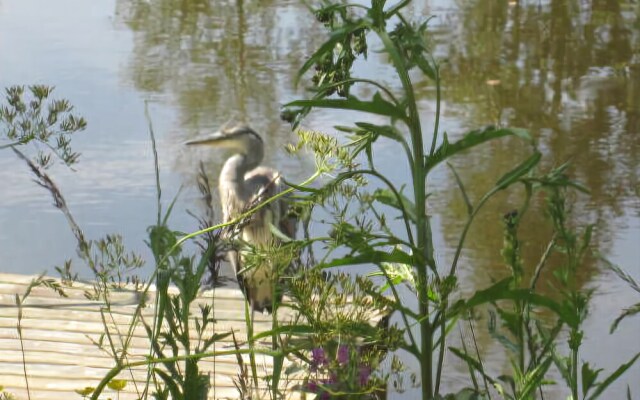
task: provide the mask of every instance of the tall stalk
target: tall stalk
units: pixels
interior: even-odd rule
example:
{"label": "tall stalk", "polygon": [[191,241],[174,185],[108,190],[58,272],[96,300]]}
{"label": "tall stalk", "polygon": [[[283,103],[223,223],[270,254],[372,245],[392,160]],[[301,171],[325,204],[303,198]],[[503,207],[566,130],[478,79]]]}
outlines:
{"label": "tall stalk", "polygon": [[[319,165],[328,165],[327,158],[332,156],[337,160],[333,166],[340,171],[336,178],[319,191],[333,191],[349,179],[357,188],[362,186],[358,178],[369,175],[379,177],[386,187],[373,193],[374,200],[396,210],[407,229],[407,238],[401,238],[386,230],[385,219],[376,211],[384,240],[363,246],[361,239],[371,237],[371,231],[367,228],[335,235],[328,243],[330,248],[347,247],[351,255],[322,262],[316,267],[322,269],[359,264],[376,265],[394,294],[393,309],[401,314],[407,330],[413,329],[407,321],[412,320],[420,327],[419,349],[411,336],[403,348],[416,356],[420,369],[422,400],[439,396],[448,323],[456,314],[449,312],[449,296],[455,287],[457,263],[470,225],[478,211],[495,193],[505,189],[531,170],[541,158],[538,152],[498,181],[495,187],[485,195],[475,207],[468,204],[469,216],[456,251],[456,256],[448,275],[443,279],[439,276],[434,257],[433,238],[426,207],[428,174],[435,167],[452,156],[491,140],[507,136],[517,136],[532,143],[530,136],[522,130],[488,128],[467,133],[457,142],[449,143],[446,137],[438,147],[441,93],[439,69],[430,52],[425,39],[427,22],[412,23],[401,13],[411,0],[403,0],[385,9],[385,1],[372,0],[370,6],[326,2],[321,8],[313,10],[317,19],[328,27],[331,33],[328,39],[302,66],[298,78],[315,67],[312,81],[317,89],[312,99],[294,101],[288,104],[286,116],[293,116],[294,126],[312,109],[321,108],[369,113],[390,119],[389,125],[378,125],[367,122],[356,122],[354,127],[336,127],[339,131],[351,133],[353,141],[345,147],[335,146],[335,142],[322,135],[300,132],[301,139],[314,150]],[[380,137],[394,141],[403,148],[410,169],[412,196],[411,201],[403,195],[401,186],[385,177],[385,173],[375,169],[373,143]],[[394,71],[400,87],[390,87],[381,82],[352,76],[351,68],[355,59],[367,52],[366,35],[368,31],[379,38],[386,56]],[[436,86],[436,109],[430,147],[426,150],[414,85],[409,72],[417,69]],[[400,302],[395,289],[399,284],[408,284],[415,294],[419,312],[410,311]],[[410,277],[403,281],[391,277],[383,263],[412,266]],[[353,85],[366,86],[375,92],[367,99],[348,93]],[[368,168],[359,168],[354,159],[361,152],[367,155]],[[440,332],[438,359],[434,360],[435,332]],[[395,26],[392,30],[386,29],[393,19]],[[339,224],[334,227],[339,230],[344,224]],[[439,300],[430,297],[433,292]]]}
{"label": "tall stalk", "polygon": [[408,69],[403,59],[398,53],[396,48],[385,31],[378,33],[391,57],[403,87],[408,114],[407,124],[410,132],[413,163],[411,167],[416,215],[415,227],[417,240],[416,247],[419,251],[416,255],[415,266],[418,274],[417,287],[420,321],[420,363],[422,383],[422,395],[424,399],[431,399],[433,395],[433,353],[432,349],[433,329],[430,319],[430,309],[428,295],[428,266],[432,258],[432,250],[429,245],[431,241],[431,232],[427,221],[426,210],[426,172],[424,166],[424,148],[421,125],[414,94],[412,82],[408,74]]}

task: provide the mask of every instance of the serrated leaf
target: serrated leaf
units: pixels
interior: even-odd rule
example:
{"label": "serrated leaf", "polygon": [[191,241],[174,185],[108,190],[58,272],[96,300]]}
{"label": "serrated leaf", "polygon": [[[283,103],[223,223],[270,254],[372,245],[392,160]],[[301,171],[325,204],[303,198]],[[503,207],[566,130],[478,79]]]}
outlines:
{"label": "serrated leaf", "polygon": [[371,251],[363,254],[352,256],[351,255],[335,259],[327,263],[321,265],[321,268],[325,269],[340,266],[344,266],[362,264],[374,264],[378,265],[383,262],[406,264],[413,265],[414,261],[413,257],[405,252],[397,249],[395,249],[391,252],[377,251]]}
{"label": "serrated leaf", "polygon": [[593,394],[589,398],[589,400],[595,400],[605,391],[608,386],[614,382],[635,363],[640,356],[640,353],[637,353],[631,360],[623,364],[619,367],[601,383],[597,385],[597,387]]}
{"label": "serrated leaf", "polygon": [[582,385],[582,392],[585,396],[593,386],[597,378],[602,369],[592,370],[588,362],[584,362],[581,369]]}
{"label": "serrated leaf", "polygon": [[403,111],[388,101],[383,99],[377,91],[371,101],[363,101],[355,96],[350,96],[345,99],[338,99],[330,98],[298,100],[286,104],[285,107],[301,107],[320,108],[339,109],[363,112],[399,119],[404,119],[405,115]]}
{"label": "serrated leaf", "polygon": [[472,131],[464,135],[462,139],[452,143],[446,142],[440,145],[431,157],[425,157],[425,168],[429,171],[440,163],[453,156],[459,153],[491,140],[509,136],[513,136],[518,137],[532,144],[534,143],[532,138],[526,130],[515,128],[502,128],[498,129],[494,127],[488,127],[484,129]]}
{"label": "serrated leaf", "polygon": [[486,289],[478,291],[470,298],[465,301],[459,301],[452,309],[453,313],[465,311],[483,304],[492,303],[501,300],[513,300],[529,302],[531,304],[544,307],[554,312],[566,323],[571,327],[576,327],[579,322],[577,316],[567,307],[547,297],[538,294],[527,289],[511,289],[511,286],[513,278],[507,277]]}
{"label": "serrated leaf", "polygon": [[325,55],[333,52],[337,44],[341,42],[355,31],[365,28],[369,25],[363,20],[358,24],[346,25],[332,31],[330,37],[303,65],[298,72],[295,81],[295,85],[296,87],[302,75],[317,63],[320,62]]}

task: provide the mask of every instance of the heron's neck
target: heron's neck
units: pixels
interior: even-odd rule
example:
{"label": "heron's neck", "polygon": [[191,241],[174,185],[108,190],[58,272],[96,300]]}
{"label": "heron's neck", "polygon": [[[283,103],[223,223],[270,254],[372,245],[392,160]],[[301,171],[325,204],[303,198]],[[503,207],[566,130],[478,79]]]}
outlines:
{"label": "heron's neck", "polygon": [[243,186],[245,174],[258,166],[261,161],[262,154],[251,156],[244,154],[234,154],[225,162],[220,175],[220,181],[235,189],[235,193],[243,194],[244,186]]}

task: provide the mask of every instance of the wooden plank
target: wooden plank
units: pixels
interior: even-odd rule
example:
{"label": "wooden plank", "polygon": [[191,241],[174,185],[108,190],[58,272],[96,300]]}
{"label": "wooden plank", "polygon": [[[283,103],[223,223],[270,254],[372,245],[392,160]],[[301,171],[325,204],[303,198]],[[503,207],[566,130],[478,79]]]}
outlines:
{"label": "wooden plank", "polygon": [[[112,305],[109,313],[105,311],[102,302],[86,299],[84,292],[92,289],[91,283],[77,283],[66,289],[67,298],[60,297],[50,288],[34,287],[23,305],[21,322],[22,342],[18,334],[18,309],[15,295],[23,296],[34,276],[0,274],[0,385],[19,398],[27,398],[25,372],[26,367],[30,399],[42,399],[81,398],[74,390],[96,385],[115,364],[113,357],[96,345],[107,328],[114,338],[116,348],[121,346],[117,331],[123,334],[128,330],[141,295],[130,289],[120,289],[109,292]],[[244,299],[237,287],[230,286],[204,291],[193,305],[191,323],[200,315],[199,303],[213,306],[216,323],[208,328],[208,335],[234,330],[239,341],[246,341],[246,324],[244,320]],[[238,393],[232,381],[239,371],[235,354],[202,360],[199,364],[202,371],[210,374],[210,398],[238,398]],[[136,324],[128,349],[129,360],[143,360],[149,353],[149,340],[142,324]],[[147,368],[137,368],[132,371],[123,371],[120,377],[129,381],[119,399],[136,399],[147,377]],[[153,322],[155,290],[148,292],[146,307],[141,312],[148,324]],[[271,327],[271,316],[256,315],[254,330],[259,333]],[[272,364],[271,357],[256,356],[260,375],[268,375]],[[216,350],[231,350],[233,346],[230,336],[213,345]],[[109,390],[101,398],[116,398],[115,393]],[[284,310],[281,320],[288,320],[292,317]],[[196,331],[191,329],[191,338],[196,340]],[[103,322],[103,314],[107,322],[106,328]],[[248,363],[248,356],[242,358]]]}

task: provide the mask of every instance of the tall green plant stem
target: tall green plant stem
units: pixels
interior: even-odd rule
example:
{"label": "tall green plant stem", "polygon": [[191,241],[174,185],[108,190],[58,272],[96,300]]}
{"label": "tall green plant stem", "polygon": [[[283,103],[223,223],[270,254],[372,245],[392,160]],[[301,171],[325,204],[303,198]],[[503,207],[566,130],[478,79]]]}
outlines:
{"label": "tall green plant stem", "polygon": [[428,294],[428,267],[435,268],[430,227],[425,208],[426,202],[426,169],[424,163],[424,146],[421,125],[412,83],[408,73],[408,68],[404,59],[399,53],[386,31],[378,30],[377,32],[392,60],[402,85],[407,106],[408,116],[406,123],[410,132],[413,157],[411,169],[414,192],[414,201],[416,212],[415,226],[417,239],[414,265],[418,274],[417,287],[420,321],[420,361],[422,388],[422,399],[433,399],[433,327],[430,320],[430,310]]}

